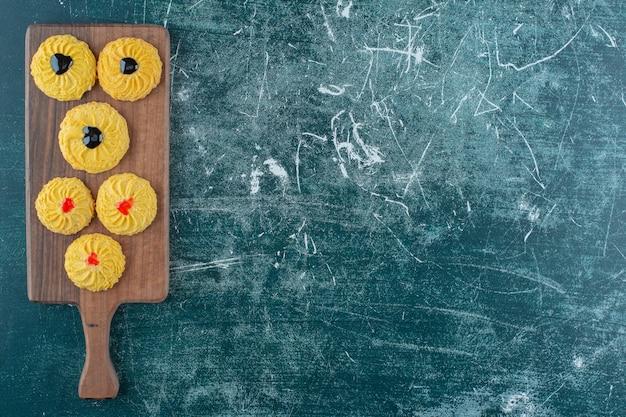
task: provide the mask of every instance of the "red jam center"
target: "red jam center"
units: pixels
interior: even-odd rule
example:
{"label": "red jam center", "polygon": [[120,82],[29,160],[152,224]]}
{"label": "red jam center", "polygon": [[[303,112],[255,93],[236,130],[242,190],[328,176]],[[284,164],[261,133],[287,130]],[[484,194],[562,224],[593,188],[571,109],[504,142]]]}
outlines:
{"label": "red jam center", "polygon": [[134,203],[134,198],[130,198],[125,200],[118,202],[116,206],[118,210],[119,211],[124,215],[128,215]]}
{"label": "red jam center", "polygon": [[90,266],[98,266],[99,264],[99,262],[97,254],[95,252],[91,252],[91,254],[87,257],[86,262],[87,265]]}
{"label": "red jam center", "polygon": [[65,213],[69,213],[74,207],[75,209],[75,204],[73,200],[70,198],[65,198],[63,202],[62,203],[62,211]]}

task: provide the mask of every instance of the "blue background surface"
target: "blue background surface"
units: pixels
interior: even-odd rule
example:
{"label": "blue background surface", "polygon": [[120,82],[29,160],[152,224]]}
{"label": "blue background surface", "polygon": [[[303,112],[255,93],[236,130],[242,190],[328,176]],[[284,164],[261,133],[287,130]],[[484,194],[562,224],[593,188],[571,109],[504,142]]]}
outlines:
{"label": "blue background surface", "polygon": [[[253,1],[169,0],[121,1],[52,0],[3,2],[0,98],[0,193],[0,415],[25,416],[175,415],[248,416],[626,416],[626,248],[625,125],[626,115],[625,6],[619,1],[363,1]],[[157,305],[122,305],[111,322],[111,353],[121,384],[117,399],[84,402],[75,393],[84,359],[84,342],[78,310],[66,305],[32,305],[26,295],[24,163],[24,36],[28,24],[39,23],[150,23],[167,27],[171,35],[171,281],[169,298]]]}

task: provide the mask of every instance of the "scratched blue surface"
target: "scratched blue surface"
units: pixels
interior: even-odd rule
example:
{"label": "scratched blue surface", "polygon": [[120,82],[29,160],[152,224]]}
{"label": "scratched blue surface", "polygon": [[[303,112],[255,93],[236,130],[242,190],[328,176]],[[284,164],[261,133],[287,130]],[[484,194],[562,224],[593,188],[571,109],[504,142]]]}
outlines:
{"label": "scratched blue surface", "polygon": [[[620,2],[582,0],[528,1],[270,1],[150,0],[133,2],[53,0],[46,2],[2,2],[6,52],[2,55],[0,181],[5,203],[0,206],[0,396],[1,415],[371,416],[626,416],[626,229],[625,225],[626,9]],[[102,22],[151,23],[168,27],[171,35],[171,285],[169,299],[158,305],[122,305],[112,322],[111,353],[122,384],[117,399],[103,402],[77,400],[76,389],[85,351],[79,315],[72,307],[29,304],[26,298],[23,169],[23,35],[28,24],[38,22]]]}

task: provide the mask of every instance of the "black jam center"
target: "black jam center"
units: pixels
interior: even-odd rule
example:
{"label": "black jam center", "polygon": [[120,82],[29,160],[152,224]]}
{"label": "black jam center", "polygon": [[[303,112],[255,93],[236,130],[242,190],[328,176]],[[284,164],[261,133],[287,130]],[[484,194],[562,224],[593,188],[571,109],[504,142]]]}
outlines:
{"label": "black jam center", "polygon": [[85,135],[83,138],[83,142],[85,146],[91,149],[95,148],[102,143],[103,139],[102,132],[96,127],[87,126],[82,130]]}
{"label": "black jam center", "polygon": [[72,66],[73,62],[72,58],[59,53],[55,53],[50,59],[50,63],[51,67],[56,74],[60,75],[66,72]]}
{"label": "black jam center", "polygon": [[123,74],[131,74],[138,70],[138,65],[136,61],[132,58],[130,57],[125,57],[127,58],[123,58],[120,62],[120,69]]}

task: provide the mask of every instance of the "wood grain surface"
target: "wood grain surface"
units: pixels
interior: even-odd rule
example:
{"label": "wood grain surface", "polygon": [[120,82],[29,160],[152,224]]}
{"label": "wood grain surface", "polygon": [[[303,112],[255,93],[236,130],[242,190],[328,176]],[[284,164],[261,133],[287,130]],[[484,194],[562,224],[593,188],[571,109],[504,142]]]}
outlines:
{"label": "wood grain surface", "polygon": [[[87,346],[87,358],[78,394],[85,398],[103,398],[116,396],[118,383],[108,353],[110,321],[120,303],[139,302],[160,302],[167,296],[169,284],[169,34],[164,28],[148,25],[30,25],[26,37],[26,69],[41,42],[50,36],[58,34],[71,34],[87,43],[97,57],[106,43],[123,36],[137,37],[152,43],[158,49],[163,65],[161,83],[145,98],[133,103],[116,101],[103,92],[98,83],[78,101],[61,102],[47,97],[35,85],[29,71],[25,71],[26,135],[27,284],[29,300],[39,303],[68,303],[77,305],[81,313]],[[131,172],[150,181],[157,194],[157,215],[154,221],[144,232],[131,237],[111,235],[95,217],[90,225],[75,235],[66,236],[50,232],[38,220],[34,202],[43,185],[54,177],[77,177],[87,185],[95,199],[100,184],[112,174]],[[67,111],[77,105],[93,101],[108,102],[127,119],[131,141],[130,148],[118,166],[106,172],[94,175],[75,170],[64,160],[58,145],[59,126]],[[64,253],[69,244],[82,234],[96,232],[110,235],[121,244],[126,258],[126,268],[119,282],[111,290],[95,293],[77,288],[67,277],[64,267]]]}

